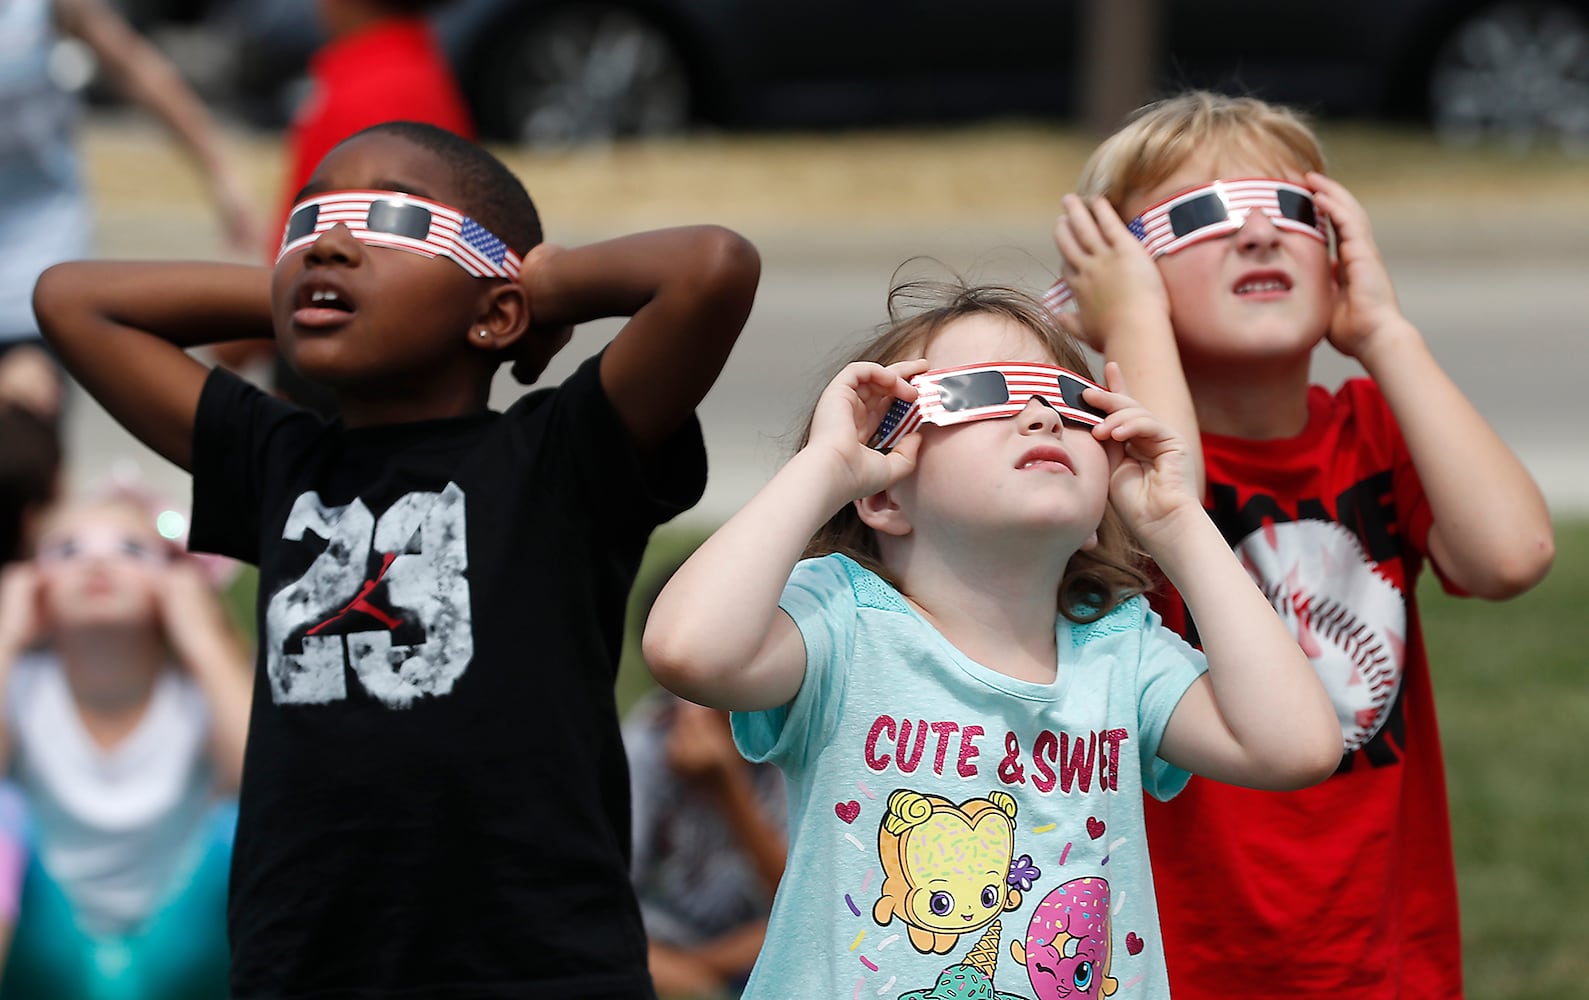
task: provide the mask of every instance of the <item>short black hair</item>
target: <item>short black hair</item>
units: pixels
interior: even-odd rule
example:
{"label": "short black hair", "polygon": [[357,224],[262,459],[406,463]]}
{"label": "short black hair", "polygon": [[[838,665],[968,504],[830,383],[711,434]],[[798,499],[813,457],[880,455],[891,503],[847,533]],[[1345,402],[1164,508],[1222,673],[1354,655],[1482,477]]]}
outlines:
{"label": "short black hair", "polygon": [[415,121],[395,120],[368,126],[342,142],[370,134],[382,134],[395,136],[435,154],[452,169],[461,209],[504,241],[521,256],[543,240],[541,224],[534,204],[522,182],[502,161],[479,144],[438,126]]}
{"label": "short black hair", "polygon": [[25,517],[29,510],[45,506],[55,498],[57,477],[62,463],[61,443],[57,427],[31,410],[16,404],[0,402],[0,497],[0,564],[24,557],[22,532]]}

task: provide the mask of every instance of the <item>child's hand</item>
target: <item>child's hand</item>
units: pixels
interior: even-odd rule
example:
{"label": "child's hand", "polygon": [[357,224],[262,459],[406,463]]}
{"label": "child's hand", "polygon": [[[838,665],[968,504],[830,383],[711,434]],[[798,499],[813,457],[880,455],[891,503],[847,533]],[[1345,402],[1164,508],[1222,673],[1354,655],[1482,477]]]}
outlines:
{"label": "child's hand", "polygon": [[1332,345],[1343,354],[1361,360],[1375,334],[1400,323],[1403,318],[1388,271],[1372,235],[1366,211],[1344,186],[1321,174],[1309,172],[1305,178],[1314,191],[1317,210],[1331,221],[1336,235],[1338,260],[1336,266],[1338,293],[1328,336]]}
{"label": "child's hand", "polygon": [[918,392],[908,379],[928,369],[925,358],[884,366],[869,362],[850,363],[834,378],[820,396],[814,410],[809,438],[803,450],[813,454],[824,448],[832,454],[838,478],[836,487],[847,500],[861,499],[887,489],[913,471],[920,434],[908,434],[886,455],[867,445],[895,398],[914,400]]}
{"label": "child's hand", "polygon": [[1062,259],[1061,275],[1073,292],[1076,311],[1059,313],[1060,324],[1099,352],[1107,352],[1106,331],[1131,328],[1131,323],[1116,316],[1133,309],[1150,308],[1168,316],[1169,302],[1158,268],[1144,247],[1129,231],[1107,199],[1099,197],[1087,202],[1074,193],[1063,197],[1064,213],[1055,221],[1054,240]]}
{"label": "child's hand", "polygon": [[36,569],[31,563],[17,562],[0,569],[0,657],[8,658],[32,647],[44,637],[47,631],[42,601],[40,578]]}
{"label": "child's hand", "polygon": [[162,572],[158,584],[159,609],[164,630],[183,663],[206,666],[211,657],[199,651],[212,648],[216,640],[230,641],[232,633],[231,626],[218,596],[196,560],[186,556],[177,556]]}
{"label": "child's hand", "polygon": [[552,358],[571,340],[574,326],[565,324],[542,324],[538,311],[540,294],[538,290],[544,264],[565,249],[559,245],[543,242],[532,248],[525,256],[522,264],[520,281],[526,289],[529,311],[529,326],[509,351],[513,360],[511,372],[516,381],[528,385],[535,383],[543,373]]}
{"label": "child's hand", "polygon": [[675,772],[685,777],[711,783],[725,783],[741,765],[741,759],[733,742],[727,713],[682,700],[674,708],[666,745],[668,762]]}
{"label": "child's hand", "polygon": [[1186,515],[1204,516],[1193,485],[1191,460],[1185,440],[1128,394],[1118,363],[1108,362],[1104,368],[1108,393],[1088,388],[1084,399],[1110,410],[1106,419],[1092,430],[1095,437],[1111,446],[1112,459],[1119,449],[1109,486],[1111,503],[1134,534],[1152,552],[1157,541],[1170,538]]}

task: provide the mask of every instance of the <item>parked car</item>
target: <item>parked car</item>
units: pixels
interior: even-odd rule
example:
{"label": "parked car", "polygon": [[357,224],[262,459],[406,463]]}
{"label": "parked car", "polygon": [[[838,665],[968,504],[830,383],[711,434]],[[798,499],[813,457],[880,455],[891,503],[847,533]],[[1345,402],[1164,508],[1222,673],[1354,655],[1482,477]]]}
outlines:
{"label": "parked car", "polygon": [[[726,128],[812,128],[1013,117],[1072,118],[1081,110],[1080,18],[1088,0],[802,0],[454,0],[432,18],[488,138],[542,144],[679,132],[701,123]],[[1244,90],[1325,116],[1418,121],[1455,137],[1501,137],[1527,143],[1546,135],[1589,147],[1589,0],[1162,0],[1160,41],[1152,45],[1159,91],[1192,85]],[[257,121],[278,125],[289,115],[308,56],[319,40],[310,0],[226,0],[221,19],[237,40],[236,83]]]}

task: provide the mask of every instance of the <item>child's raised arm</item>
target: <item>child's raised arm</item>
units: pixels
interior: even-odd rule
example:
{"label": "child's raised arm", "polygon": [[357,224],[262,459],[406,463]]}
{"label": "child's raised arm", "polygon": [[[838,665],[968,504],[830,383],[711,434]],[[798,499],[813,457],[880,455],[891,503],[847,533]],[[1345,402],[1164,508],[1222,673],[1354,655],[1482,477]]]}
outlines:
{"label": "child's raised arm", "polygon": [[1198,420],[1175,341],[1167,293],[1156,263],[1104,197],[1087,200],[1072,192],[1061,199],[1065,210],[1055,223],[1054,239],[1061,256],[1063,277],[1070,288],[1075,312],[1059,314],[1060,323],[1107,359],[1117,363],[1135,398],[1180,435],[1187,445],[1196,493],[1202,495],[1204,479]]}
{"label": "child's raised arm", "polygon": [[530,255],[524,276],[533,326],[556,329],[610,316],[631,317],[602,357],[601,377],[607,393],[636,444],[643,448],[665,441],[690,416],[716,380],[750,312],[760,273],[759,255],[747,239],[727,229],[706,225],[644,232],[558,252]]}
{"label": "child's raised arm", "polygon": [[[1158,755],[1181,768],[1219,781],[1259,788],[1297,788],[1320,782],[1337,767],[1342,750],[1341,732],[1332,705],[1314,669],[1269,602],[1244,569],[1193,493],[1185,444],[1173,430],[1129,398],[1107,401],[1098,390],[1088,389],[1088,402],[1110,403],[1111,413],[1093,434],[1123,443],[1124,455],[1111,477],[1110,501],[1167,578],[1181,594],[1197,625],[1210,670],[1183,695],[1170,718]],[[1113,393],[1125,392],[1118,365],[1106,364],[1106,378]]]}
{"label": "child's raised arm", "polygon": [[1420,332],[1402,315],[1386,268],[1371,233],[1366,211],[1344,186],[1320,174],[1308,174],[1319,210],[1331,219],[1338,239],[1340,292],[1329,335],[1332,346],[1359,361],[1380,390],[1398,423],[1434,515],[1428,546],[1444,576],[1473,595],[1495,599],[1511,598],[1535,585],[1547,572],[1554,558],[1553,531],[1545,499],[1527,469],[1439,365]]}
{"label": "child's raised arm", "polygon": [[894,398],[915,398],[915,389],[905,380],[926,369],[924,360],[885,367],[861,361],[847,366],[828,386],[816,406],[808,443],[739,511],[726,522],[674,573],[652,606],[643,637],[644,658],[659,682],[683,698],[716,708],[753,712],[792,701],[805,677],[805,646],[794,622],[777,607],[784,587],[811,536],[845,503],[885,490],[912,470],[919,440],[910,435],[887,455],[866,444]]}
{"label": "child's raised arm", "polygon": [[270,269],[243,265],[177,262],[73,262],[52,266],[38,279],[33,302],[41,330],[69,372],[133,435],[184,470],[190,469],[193,427],[199,396],[209,368],[186,353],[185,348],[226,340],[271,337]]}

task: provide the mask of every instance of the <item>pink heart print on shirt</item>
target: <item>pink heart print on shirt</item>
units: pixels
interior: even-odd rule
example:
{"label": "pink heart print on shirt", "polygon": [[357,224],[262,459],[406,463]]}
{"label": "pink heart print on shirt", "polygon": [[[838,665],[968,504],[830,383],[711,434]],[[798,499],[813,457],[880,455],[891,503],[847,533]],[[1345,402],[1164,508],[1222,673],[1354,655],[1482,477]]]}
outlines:
{"label": "pink heart print on shirt", "polygon": [[1088,817],[1086,824],[1087,831],[1091,839],[1099,839],[1105,831],[1106,827],[1105,823],[1095,817]]}
{"label": "pink heart print on shirt", "polygon": [[844,802],[839,802],[834,807],[835,814],[846,824],[852,824],[859,815],[860,811],[860,803],[854,799]]}
{"label": "pink heart print on shirt", "polygon": [[1134,956],[1142,952],[1145,946],[1145,942],[1134,932],[1129,932],[1126,937],[1126,946],[1128,953]]}

